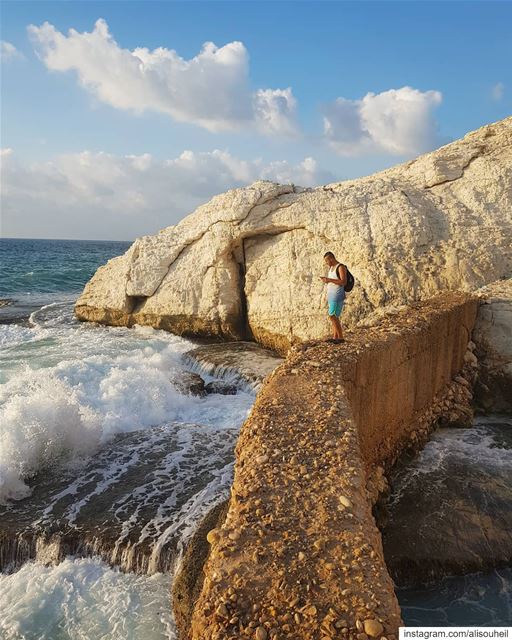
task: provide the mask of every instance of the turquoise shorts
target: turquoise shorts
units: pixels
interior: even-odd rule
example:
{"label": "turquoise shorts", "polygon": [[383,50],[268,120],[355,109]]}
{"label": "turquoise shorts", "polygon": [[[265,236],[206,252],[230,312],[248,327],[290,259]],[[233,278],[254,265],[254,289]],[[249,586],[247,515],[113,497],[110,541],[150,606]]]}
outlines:
{"label": "turquoise shorts", "polygon": [[343,309],[345,298],[345,292],[343,288],[340,288],[338,292],[333,296],[328,298],[328,316],[334,316],[339,317]]}

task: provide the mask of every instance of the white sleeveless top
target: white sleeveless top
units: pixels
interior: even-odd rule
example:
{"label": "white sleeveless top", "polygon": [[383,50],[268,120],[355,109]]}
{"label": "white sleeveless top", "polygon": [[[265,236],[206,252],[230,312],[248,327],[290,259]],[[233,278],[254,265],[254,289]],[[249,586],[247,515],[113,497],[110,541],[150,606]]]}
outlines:
{"label": "white sleeveless top", "polygon": [[[330,282],[327,285],[327,296],[334,296],[338,293],[340,289],[343,289],[343,286]],[[328,278],[338,279],[337,268],[341,263],[338,263],[331,268],[330,267],[328,274]]]}

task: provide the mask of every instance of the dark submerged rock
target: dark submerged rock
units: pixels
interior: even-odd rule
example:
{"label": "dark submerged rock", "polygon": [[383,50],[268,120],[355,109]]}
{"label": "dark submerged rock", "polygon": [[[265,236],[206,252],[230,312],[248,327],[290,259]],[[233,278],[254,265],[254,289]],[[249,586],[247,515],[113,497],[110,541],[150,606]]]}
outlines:
{"label": "dark submerged rock", "polygon": [[187,371],[181,373],[170,381],[176,389],[182,394],[193,395],[201,397],[206,396],[208,392],[205,387],[205,381],[199,374]]}
{"label": "dark submerged rock", "polygon": [[222,381],[212,381],[204,386],[206,393],[211,394],[236,395],[237,391],[236,385],[232,384]]}
{"label": "dark submerged rock", "polygon": [[512,419],[504,418],[491,420],[479,419],[470,429],[440,429],[417,458],[398,471],[392,481],[392,494],[388,507],[387,522],[382,531],[385,556],[388,570],[398,586],[419,586],[450,575],[461,575],[506,566],[512,562]]}

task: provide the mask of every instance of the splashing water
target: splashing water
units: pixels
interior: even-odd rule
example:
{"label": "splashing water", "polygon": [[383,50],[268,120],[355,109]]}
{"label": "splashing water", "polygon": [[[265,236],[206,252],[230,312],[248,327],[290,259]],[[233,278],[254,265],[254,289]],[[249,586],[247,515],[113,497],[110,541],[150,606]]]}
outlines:
{"label": "splashing water", "polygon": [[96,558],[73,559],[68,558],[54,567],[32,562],[26,564],[17,572],[11,575],[0,575],[0,636],[6,640],[120,640],[137,639],[152,640],[175,639],[169,601],[170,576],[160,574],[149,576],[122,573],[118,570],[112,569]]}
{"label": "splashing water", "polygon": [[194,345],[190,342],[170,334],[145,327],[137,327],[133,329],[97,327],[80,323],[73,318],[71,304],[63,303],[47,305],[31,315],[32,329],[13,325],[0,325],[0,338],[6,346],[1,352],[2,378],[0,388],[0,417],[2,446],[0,452],[0,501],[25,498],[31,492],[26,480],[51,465],[90,455],[100,446],[119,433],[134,431],[174,421],[229,428],[241,424],[253,402],[253,395],[241,392],[231,397],[213,394],[201,399],[181,394],[172,383],[185,369],[181,356]]}
{"label": "splashing water", "polygon": [[[169,598],[172,574],[153,573],[163,566],[172,568],[174,559],[205,513],[228,493],[232,471],[232,452],[238,429],[253,404],[254,394],[243,390],[234,396],[209,395],[201,398],[185,394],[178,382],[188,367],[182,356],[194,346],[190,341],[151,328],[112,328],[77,322],[72,311],[75,298],[100,264],[129,247],[124,243],[1,240],[0,308],[0,498],[4,527],[9,516],[14,525],[56,530],[71,532],[80,547],[80,535],[90,526],[107,561],[148,573],[141,575],[122,573],[96,557],[68,557],[55,566],[30,561],[11,574],[0,574],[0,637],[10,640],[174,639],[175,635]],[[50,543],[40,556],[43,561],[55,560]],[[141,558],[133,563],[129,556],[142,547]],[[117,546],[127,540],[126,554],[118,554]],[[102,539],[98,521],[111,535]],[[214,376],[203,375],[208,383]]]}

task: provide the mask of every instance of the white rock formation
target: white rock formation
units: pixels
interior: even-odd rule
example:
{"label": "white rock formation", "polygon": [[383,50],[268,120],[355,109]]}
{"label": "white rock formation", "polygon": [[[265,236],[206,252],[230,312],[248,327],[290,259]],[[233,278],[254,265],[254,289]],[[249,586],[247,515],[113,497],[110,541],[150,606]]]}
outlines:
{"label": "white rock formation", "polygon": [[323,336],[328,332],[324,288],[318,276],[325,274],[323,254],[330,249],[352,269],[357,285],[348,297],[342,320],[350,326],[385,305],[397,306],[428,297],[444,289],[476,290],[486,284],[512,275],[512,117],[479,129],[435,151],[372,176],[311,189],[262,181],[218,195],[173,227],[168,227],[156,235],[137,239],[125,255],[111,260],[97,271],[78,300],[75,309],[78,318],[114,324],[147,324],[179,333],[240,338],[252,335],[263,344],[284,350],[292,341]]}

